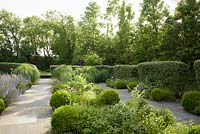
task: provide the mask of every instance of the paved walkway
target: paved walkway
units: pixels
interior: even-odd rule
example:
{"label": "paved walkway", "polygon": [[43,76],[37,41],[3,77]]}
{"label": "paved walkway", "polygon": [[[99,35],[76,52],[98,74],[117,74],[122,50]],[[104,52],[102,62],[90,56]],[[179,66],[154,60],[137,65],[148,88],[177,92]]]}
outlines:
{"label": "paved walkway", "polygon": [[[160,108],[167,108],[171,110],[176,118],[177,121],[185,121],[187,122],[192,119],[195,123],[196,124],[200,124],[200,116],[195,115],[188,112],[183,109],[183,107],[182,107],[180,102],[158,102],[151,100],[148,99],[147,101],[152,105]],[[119,91],[120,98],[122,102],[123,103],[124,103],[131,98],[131,93],[126,89],[119,89],[121,90],[117,90]],[[101,83],[97,84],[104,88],[107,89],[112,89],[109,87],[107,87],[105,83]]]}
{"label": "paved walkway", "polygon": [[50,90],[51,86],[51,80],[49,79],[40,79],[37,84],[32,86],[32,88],[28,90],[22,95],[18,97],[17,101],[8,107],[0,116],[0,134],[48,134],[50,129],[51,109],[49,105],[50,96],[51,96]]}

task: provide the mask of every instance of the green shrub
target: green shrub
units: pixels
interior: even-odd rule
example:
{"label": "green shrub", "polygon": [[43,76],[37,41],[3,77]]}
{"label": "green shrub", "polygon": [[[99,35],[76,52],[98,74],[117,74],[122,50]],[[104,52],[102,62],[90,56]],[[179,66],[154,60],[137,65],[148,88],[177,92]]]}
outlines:
{"label": "green shrub", "polygon": [[183,123],[177,123],[174,125],[168,125],[168,126],[164,131],[165,134],[188,134],[188,129],[189,129],[187,125]]}
{"label": "green shrub", "polygon": [[61,65],[57,67],[53,70],[52,74],[52,78],[54,78],[60,81],[71,81],[73,79],[74,73],[71,66],[63,65]]}
{"label": "green shrub", "polygon": [[196,106],[197,108],[196,110],[198,110],[199,105],[200,107],[200,92],[198,91],[189,91],[185,92],[182,98],[182,105],[184,108],[186,110],[194,113]]}
{"label": "green shrub", "polygon": [[53,94],[52,95],[50,101],[50,106],[54,109],[55,109],[61,106],[70,104],[71,100],[71,96],[68,91],[64,90],[59,90],[61,91],[58,91]]}
{"label": "green shrub", "polygon": [[92,88],[92,91],[96,94],[98,95],[99,94],[103,91],[105,90],[100,86],[96,85],[95,84]]}
{"label": "green shrub", "polygon": [[196,125],[192,126],[189,130],[188,134],[200,134],[200,125]]}
{"label": "green shrub", "polygon": [[137,65],[115,65],[113,68],[113,74],[114,78],[119,79],[138,79],[139,77],[138,72]]}
{"label": "green shrub", "polygon": [[36,66],[31,64],[21,64],[21,65],[14,69],[14,73],[16,74],[20,74],[24,76],[25,77],[30,78],[31,82],[34,83],[40,78],[40,73]]}
{"label": "green shrub", "polygon": [[1,98],[0,101],[0,114],[4,111],[5,107],[5,104],[3,100]]}
{"label": "green shrub", "polygon": [[98,72],[95,78],[95,83],[105,82],[106,80],[110,78],[110,75],[109,70],[103,69],[99,71]]}
{"label": "green shrub", "polygon": [[52,130],[53,134],[72,133],[76,133],[78,132],[78,128],[79,124],[78,126],[79,116],[79,109],[78,107],[66,105],[67,106],[62,106],[56,109],[55,110],[53,113],[51,122]]}
{"label": "green shrub", "polygon": [[200,85],[200,60],[196,60],[194,63],[194,67],[196,78],[198,85]]}
{"label": "green shrub", "polygon": [[138,82],[136,81],[132,81],[127,84],[128,90],[129,92],[133,90],[135,90],[133,89],[137,86]]}
{"label": "green shrub", "polygon": [[189,69],[185,63],[176,61],[159,61],[157,62],[148,62],[140,63],[138,66],[139,78],[141,82],[148,86],[152,88],[158,87],[159,88],[169,88],[175,90],[176,94],[184,89],[185,81],[186,83],[188,76],[189,78]]}
{"label": "green shrub", "polygon": [[102,58],[94,52],[90,51],[92,52],[90,52],[83,56],[84,64],[85,65],[91,65],[89,66],[99,65],[103,64],[103,58]]}
{"label": "green shrub", "polygon": [[115,81],[111,79],[107,79],[106,81],[106,85],[109,87],[114,87],[115,85]]}
{"label": "green shrub", "polygon": [[87,105],[85,106],[90,105],[96,104],[95,103],[96,95],[94,92],[90,91],[87,91],[85,92],[81,95],[80,100],[79,99],[81,105]]}
{"label": "green shrub", "polygon": [[196,109],[193,110],[194,114],[199,115],[200,115],[200,105],[194,108]]}
{"label": "green shrub", "polygon": [[121,80],[116,80],[114,86],[116,89],[126,89],[127,87],[125,81]]}
{"label": "green shrub", "polygon": [[97,97],[97,104],[100,105],[113,105],[119,102],[120,100],[118,92],[116,90],[112,90],[108,89],[110,90],[105,90],[100,93]]}
{"label": "green shrub", "polygon": [[153,100],[158,101],[170,101],[175,100],[175,96],[174,92],[169,89],[165,89],[155,88],[151,90],[151,96]]}
{"label": "green shrub", "polygon": [[16,63],[4,62],[0,62],[0,72],[7,73],[11,73],[14,69],[22,64],[23,63]]}
{"label": "green shrub", "polygon": [[61,90],[65,90],[69,88],[69,85],[61,83],[59,83],[55,84],[52,88],[52,93],[56,93],[54,92]]}
{"label": "green shrub", "polygon": [[28,87],[31,88],[33,84],[30,80],[28,83]]}

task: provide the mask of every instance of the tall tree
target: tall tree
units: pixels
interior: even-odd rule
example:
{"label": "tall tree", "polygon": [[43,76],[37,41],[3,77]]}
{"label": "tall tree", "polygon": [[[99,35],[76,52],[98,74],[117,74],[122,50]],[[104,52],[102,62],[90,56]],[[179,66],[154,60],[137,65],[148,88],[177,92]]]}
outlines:
{"label": "tall tree", "polygon": [[0,44],[1,50],[0,50],[2,55],[0,55],[6,58],[8,56],[13,56],[13,54],[17,54],[16,55],[19,60],[20,54],[20,38],[21,40],[19,33],[21,26],[21,19],[15,16],[16,15],[12,13],[5,10],[1,10],[0,13]]}
{"label": "tall tree", "polygon": [[148,61],[157,59],[159,48],[161,44],[161,38],[163,25],[165,20],[169,13],[167,9],[164,5],[164,1],[160,0],[144,0],[142,4],[141,3],[142,9],[141,14],[139,20],[137,27],[138,27],[137,30],[136,44],[141,46],[136,46],[140,49],[137,49],[141,52],[135,52],[137,53],[141,56],[139,62],[146,61]]}

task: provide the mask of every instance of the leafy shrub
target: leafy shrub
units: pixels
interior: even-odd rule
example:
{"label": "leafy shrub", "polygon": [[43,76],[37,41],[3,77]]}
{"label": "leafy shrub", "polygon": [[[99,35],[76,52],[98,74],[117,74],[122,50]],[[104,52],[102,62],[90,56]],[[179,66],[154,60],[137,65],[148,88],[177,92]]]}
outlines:
{"label": "leafy shrub", "polygon": [[30,79],[32,83],[36,82],[40,77],[40,73],[36,66],[31,64],[21,64],[21,65],[14,69],[14,73],[16,74],[20,74],[27,78],[31,78]]}
{"label": "leafy shrub", "polygon": [[56,93],[54,92],[61,90],[65,90],[70,87],[69,86],[69,85],[62,83],[59,83],[55,84],[52,88],[52,93]]}
{"label": "leafy shrub", "polygon": [[194,67],[197,83],[198,81],[198,85],[200,85],[200,60],[196,60],[194,63]]}
{"label": "leafy shrub", "polygon": [[109,70],[103,69],[99,71],[98,72],[95,78],[95,83],[105,82],[109,77],[110,79],[110,75]]}
{"label": "leafy shrub", "polygon": [[95,84],[92,88],[92,91],[96,94],[98,95],[99,94],[103,91],[105,90],[100,86],[96,85]]}
{"label": "leafy shrub", "polygon": [[196,106],[197,108],[196,110],[198,110],[199,105],[200,107],[200,98],[199,100],[200,96],[200,92],[198,91],[189,91],[185,92],[182,98],[182,105],[184,108],[186,110],[194,113]]}
{"label": "leafy shrub", "polygon": [[192,126],[189,130],[188,134],[200,134],[200,125],[196,125]]}
{"label": "leafy shrub", "polygon": [[83,107],[78,110],[80,110],[79,113],[79,128],[80,132],[79,133],[87,134],[86,132],[88,132],[88,134],[96,134],[100,134],[104,132],[106,128],[105,127],[105,120],[103,120],[102,116],[101,109],[94,107],[89,106],[87,107]]}
{"label": "leafy shrub", "polygon": [[183,123],[177,123],[174,125],[168,125],[166,129],[164,131],[165,134],[188,134],[188,131],[189,129],[187,125]]}
{"label": "leafy shrub", "polygon": [[57,67],[53,70],[52,74],[52,78],[54,78],[60,81],[71,81],[73,79],[74,73],[71,66],[63,65],[61,65]]}
{"label": "leafy shrub", "polygon": [[113,105],[119,102],[120,100],[118,92],[115,90],[105,90],[101,92],[97,97],[97,104],[100,105]]}
{"label": "leafy shrub", "polygon": [[155,88],[151,90],[151,96],[153,100],[160,101],[170,101],[175,100],[175,94],[169,89],[165,89]]}
{"label": "leafy shrub", "polygon": [[13,70],[14,69],[19,66],[21,65],[21,63],[17,63],[5,62],[0,62],[0,72],[7,73],[11,73]]}
{"label": "leafy shrub", "polygon": [[195,108],[193,111],[196,115],[200,115],[200,105],[196,107]]}
{"label": "leafy shrub", "polygon": [[5,107],[4,101],[1,99],[0,100],[0,114],[4,111]]}
{"label": "leafy shrub", "polygon": [[113,76],[117,79],[127,79],[125,80],[130,79],[137,79],[139,78],[137,65],[115,65],[113,68]]}
{"label": "leafy shrub", "polygon": [[125,81],[121,80],[116,80],[114,86],[116,89],[126,89],[127,87]]}
{"label": "leafy shrub", "polygon": [[80,100],[79,100],[82,106],[83,105],[90,105],[95,104],[96,94],[94,92],[90,91],[85,91],[87,92],[84,92],[81,96]]}
{"label": "leafy shrub", "polygon": [[132,81],[127,84],[128,90],[129,92],[133,90],[135,90],[133,89],[137,86],[138,82],[136,81]]}
{"label": "leafy shrub", "polygon": [[102,58],[94,52],[90,51],[92,52],[90,52],[83,56],[84,64],[84,65],[88,65],[92,66],[95,65],[99,65],[103,64],[103,58]]}
{"label": "leafy shrub", "polygon": [[52,117],[51,124],[52,128],[52,132],[55,134],[70,133],[77,133],[78,129],[79,112],[79,107],[72,106],[66,105],[67,106],[62,106],[54,110]]}
{"label": "leafy shrub", "polygon": [[106,81],[106,85],[109,87],[115,87],[115,81],[111,79],[107,79]]}
{"label": "leafy shrub", "polygon": [[158,87],[161,88],[169,88],[175,90],[176,93],[180,91],[184,88],[185,83],[187,80],[189,74],[189,70],[186,64],[182,62],[174,61],[160,61],[158,62],[148,62],[140,63],[138,66],[139,77],[140,81],[144,83],[146,85],[152,88]]}
{"label": "leafy shrub", "polygon": [[50,106],[54,109],[55,109],[61,106],[70,104],[71,100],[71,97],[68,91],[63,90],[59,90],[61,91],[58,91],[53,94],[52,95],[50,101]]}

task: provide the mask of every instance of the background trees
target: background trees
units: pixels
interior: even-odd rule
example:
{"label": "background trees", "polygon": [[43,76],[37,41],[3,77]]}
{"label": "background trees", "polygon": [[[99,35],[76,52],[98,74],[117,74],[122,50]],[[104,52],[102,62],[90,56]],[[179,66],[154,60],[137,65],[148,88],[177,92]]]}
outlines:
{"label": "background trees", "polygon": [[[47,69],[49,64],[93,64],[107,64],[111,65],[116,64],[137,64],[144,61],[161,60],[178,60],[183,61],[189,65],[192,65],[193,61],[199,58],[200,52],[200,2],[197,0],[180,0],[174,14],[170,14],[163,0],[144,0],[141,6],[141,13],[138,21],[134,21],[134,14],[132,5],[125,0],[108,0],[107,8],[104,14],[100,13],[100,8],[96,2],[90,2],[86,8],[84,13],[79,21],[75,21],[73,17],[56,11],[49,11],[41,16],[32,16],[21,19],[14,14],[5,10],[0,10],[0,61],[26,62],[35,63],[42,69]],[[97,58],[88,62],[88,60],[92,57]]]}

